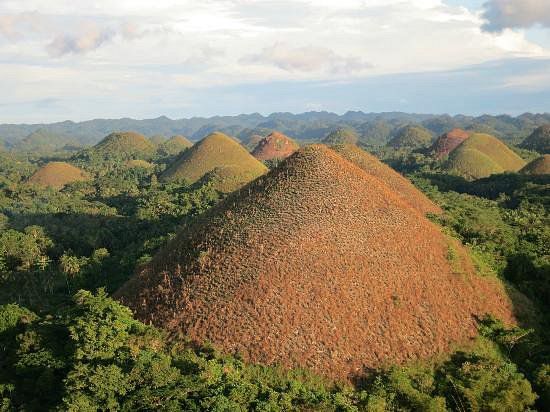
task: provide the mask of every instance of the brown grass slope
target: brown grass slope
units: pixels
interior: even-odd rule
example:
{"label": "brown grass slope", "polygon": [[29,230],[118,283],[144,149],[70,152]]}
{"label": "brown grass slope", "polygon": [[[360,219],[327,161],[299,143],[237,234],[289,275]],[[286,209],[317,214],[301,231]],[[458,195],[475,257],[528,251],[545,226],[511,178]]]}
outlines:
{"label": "brown grass slope", "polygon": [[50,162],[39,169],[29,178],[29,182],[35,184],[46,187],[52,187],[57,189],[61,189],[66,185],[73,182],[87,180],[89,177],[84,171],[66,162]]}
{"label": "brown grass slope", "polygon": [[407,179],[390,167],[386,165],[374,156],[368,153],[357,146],[349,145],[336,145],[331,148],[336,151],[342,156],[371,175],[378,179],[403,200],[422,214],[432,213],[437,214],[443,211],[419,190]]}
{"label": "brown grass slope", "polygon": [[456,128],[438,137],[439,138],[435,141],[430,150],[434,155],[437,159],[441,159],[447,156],[455,149],[464,141],[470,137],[471,133],[461,129]]}
{"label": "brown grass slope", "polygon": [[261,161],[280,159],[285,159],[299,149],[299,145],[292,139],[281,133],[274,131],[260,141],[251,154],[257,159]]}
{"label": "brown grass slope", "polygon": [[524,174],[535,175],[539,175],[550,174],[550,154],[546,154],[528,163],[525,167],[520,170],[520,173]]}
{"label": "brown grass slope", "polygon": [[307,367],[327,376],[346,379],[363,368],[427,357],[448,350],[452,343],[466,341],[477,333],[473,316],[492,313],[508,321],[512,320],[511,305],[501,285],[494,279],[485,279],[472,274],[471,266],[460,245],[455,245],[459,262],[449,263],[449,243],[437,226],[421,216],[378,180],[325,146],[315,145],[301,149],[268,174],[233,194],[179,233],[142,271],[125,284],[115,295],[125,304],[131,307],[138,318],[167,329],[175,337],[186,336],[197,342],[209,341],[228,353],[240,352],[247,361]]}
{"label": "brown grass slope", "polygon": [[238,143],[227,135],[217,132],[211,134],[196,144],[186,151],[171,165],[166,170],[161,176],[162,179],[168,181],[180,178],[186,180],[190,183],[194,183],[208,173],[217,168],[225,168],[229,167],[236,173],[235,178],[241,177],[241,184],[244,184],[266,172],[267,168],[250,154]]}
{"label": "brown grass slope", "polygon": [[447,170],[454,171],[468,178],[477,179],[504,172],[516,172],[526,165],[525,161],[512,151],[505,144],[495,137],[487,134],[478,133],[474,133],[451,153],[448,160],[444,166]]}

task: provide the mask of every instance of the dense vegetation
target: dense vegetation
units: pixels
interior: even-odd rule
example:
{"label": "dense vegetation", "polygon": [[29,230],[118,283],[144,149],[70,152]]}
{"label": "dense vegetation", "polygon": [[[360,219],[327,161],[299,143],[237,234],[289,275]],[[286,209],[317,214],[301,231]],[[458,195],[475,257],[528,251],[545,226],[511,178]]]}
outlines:
{"label": "dense vegetation", "polygon": [[[397,152],[382,148],[378,153],[392,166],[407,175],[446,211],[436,219],[450,235],[459,238],[471,251],[481,274],[500,277],[510,284],[510,294],[525,314],[521,327],[506,329],[496,318],[479,319],[480,334],[475,343],[441,359],[371,371],[358,378],[354,386],[329,382],[305,371],[245,364],[238,356],[221,355],[211,348],[168,342],[162,332],[133,319],[129,310],[108,297],[135,271],[136,266],[145,263],[175,233],[180,224],[207,210],[224,196],[210,184],[161,183],[155,177],[165,169],[170,157],[150,156],[155,167],[127,167],[126,158],[85,153],[71,160],[94,178],[88,181],[76,182],[57,190],[24,184],[39,166],[51,160],[66,160],[53,153],[45,157],[0,152],[0,410],[236,410],[435,411],[448,410],[497,411],[550,410],[550,249],[550,177],[507,173],[470,182],[442,171],[442,164],[419,152]],[[432,128],[446,127],[430,118]],[[495,118],[494,129],[505,121]]]}

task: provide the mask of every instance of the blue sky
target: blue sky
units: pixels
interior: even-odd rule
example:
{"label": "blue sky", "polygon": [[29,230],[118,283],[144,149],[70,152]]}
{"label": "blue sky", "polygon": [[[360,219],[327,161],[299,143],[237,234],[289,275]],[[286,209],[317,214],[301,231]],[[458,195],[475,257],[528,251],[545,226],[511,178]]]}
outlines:
{"label": "blue sky", "polygon": [[325,110],[340,112],[350,110],[480,114],[538,112],[550,111],[550,2],[546,0],[311,0],[136,0],[107,1],[48,0],[47,5],[41,0],[1,0],[0,9],[0,122],[44,122],[124,117],[147,118],[165,115],[174,118],[259,112]]}

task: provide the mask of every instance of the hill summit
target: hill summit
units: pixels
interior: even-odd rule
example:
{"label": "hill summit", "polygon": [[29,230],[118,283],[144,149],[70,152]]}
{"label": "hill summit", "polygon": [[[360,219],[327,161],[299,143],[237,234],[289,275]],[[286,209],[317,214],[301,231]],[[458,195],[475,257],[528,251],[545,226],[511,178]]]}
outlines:
{"label": "hill summit", "polygon": [[432,143],[432,134],[428,130],[421,126],[417,125],[406,125],[397,130],[393,138],[388,142],[388,146],[398,149],[413,149],[427,147]]}
{"label": "hill summit", "polygon": [[57,189],[61,189],[66,185],[78,181],[83,181],[88,179],[88,175],[80,169],[66,162],[50,162],[38,169],[29,179],[29,183],[33,183],[45,187],[52,187]]}
{"label": "hill summit", "polygon": [[523,174],[536,175],[550,174],[550,154],[547,154],[535,159],[529,163],[523,168],[519,172]]}
{"label": "hill summit", "polygon": [[282,160],[282,159],[286,158],[300,148],[296,142],[284,134],[274,131],[260,141],[251,154],[258,160],[263,161],[278,159]]}
{"label": "hill summit", "polygon": [[92,148],[93,152],[107,156],[111,156],[116,155],[124,157],[146,157],[152,155],[155,150],[155,145],[148,140],[144,135],[133,132],[115,132],[110,134]]}
{"label": "hill summit", "polygon": [[498,139],[488,134],[474,133],[451,153],[448,160],[444,166],[447,170],[452,170],[468,178],[475,179],[486,177],[491,175],[509,171],[516,172],[525,165],[525,161],[512,151],[502,142]]}
{"label": "hill summit", "polygon": [[115,294],[141,320],[167,329],[173,337],[186,336],[196,342],[208,341],[228,353],[240,352],[247,361],[306,367],[333,378],[347,379],[367,367],[378,367],[388,362],[403,362],[448,351],[453,343],[461,343],[476,335],[475,317],[491,313],[507,321],[513,321],[510,303],[497,279],[478,277],[461,245],[447,239],[436,226],[407,204],[386,185],[322,144],[302,148],[269,173],[233,194],[188,225],[135,276]]}
{"label": "hill summit", "polygon": [[172,156],[177,155],[187,149],[191,147],[193,144],[189,139],[184,136],[180,135],[176,135],[165,141],[159,144],[157,151],[161,156]]}
{"label": "hill summit", "polygon": [[456,128],[438,137],[439,138],[435,141],[430,150],[434,155],[437,159],[441,159],[447,156],[455,149],[464,141],[470,137],[471,133],[461,129]]}
{"label": "hill summit", "polygon": [[223,133],[216,132],[209,135],[186,151],[171,165],[166,169],[161,178],[167,181],[178,179],[184,179],[190,183],[194,183],[216,169],[225,171],[219,174],[226,180],[230,177],[233,184],[223,187],[223,191],[231,191],[245,184],[266,172],[267,168],[250,154],[237,142]]}
{"label": "hill summit", "polygon": [[331,132],[323,139],[323,143],[328,145],[345,144],[357,144],[359,139],[358,135],[356,131],[350,128],[339,128]]}
{"label": "hill summit", "polygon": [[550,123],[539,127],[533,131],[531,135],[524,140],[520,146],[525,149],[533,150],[543,154],[550,154]]}

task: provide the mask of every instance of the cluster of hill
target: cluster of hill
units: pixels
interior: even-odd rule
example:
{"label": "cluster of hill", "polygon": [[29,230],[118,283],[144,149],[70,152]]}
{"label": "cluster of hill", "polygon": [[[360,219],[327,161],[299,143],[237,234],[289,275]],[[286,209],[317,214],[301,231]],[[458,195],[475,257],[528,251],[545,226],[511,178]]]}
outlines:
{"label": "cluster of hill", "polygon": [[265,136],[270,132],[276,130],[302,141],[321,141],[327,134],[336,129],[343,128],[353,129],[361,142],[380,145],[387,143],[398,129],[408,124],[421,125],[436,137],[454,128],[461,128],[469,131],[488,133],[503,139],[517,143],[525,138],[537,127],[550,123],[550,114],[532,114],[528,113],[515,117],[506,115],[496,116],[485,115],[481,116],[412,114],[396,112],[378,113],[348,112],[342,115],[326,112],[309,112],[300,114],[282,113],[273,113],[266,117],[257,113],[234,116],[219,116],[208,118],[193,117],[195,118],[173,120],[163,116],[155,119],[137,120],[127,118],[121,119],[99,119],[81,122],[66,121],[61,123],[24,125],[6,124],[0,125],[0,136],[7,147],[26,150],[35,148],[22,141],[28,137],[32,141],[32,134],[38,131],[56,136],[56,149],[69,145],[90,146],[97,143],[106,135],[116,130],[132,130],[147,136],[159,135],[163,136],[184,135],[194,141],[199,140],[217,130],[245,141],[254,135]]}

